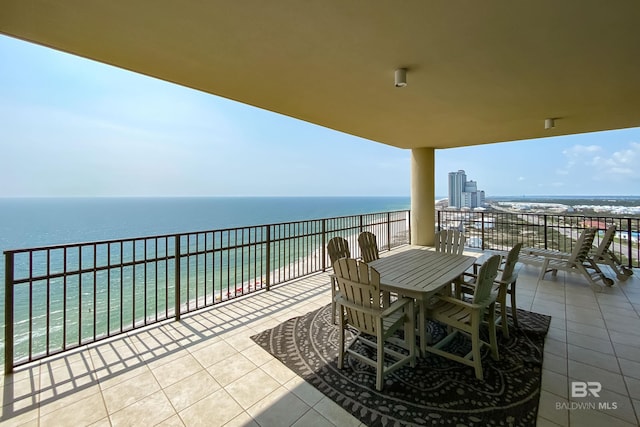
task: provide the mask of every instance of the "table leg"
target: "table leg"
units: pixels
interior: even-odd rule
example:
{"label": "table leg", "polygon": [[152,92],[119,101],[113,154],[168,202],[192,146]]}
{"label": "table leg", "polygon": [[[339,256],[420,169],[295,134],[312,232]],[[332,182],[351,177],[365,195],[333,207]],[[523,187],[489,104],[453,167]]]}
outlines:
{"label": "table leg", "polygon": [[391,303],[390,301],[391,293],[388,291],[382,291],[382,302],[383,308],[387,308],[389,307]]}
{"label": "table leg", "polygon": [[419,356],[426,356],[427,339],[426,320],[426,298],[420,298],[417,300],[418,304],[418,312],[417,316],[418,322],[418,328],[420,341]]}

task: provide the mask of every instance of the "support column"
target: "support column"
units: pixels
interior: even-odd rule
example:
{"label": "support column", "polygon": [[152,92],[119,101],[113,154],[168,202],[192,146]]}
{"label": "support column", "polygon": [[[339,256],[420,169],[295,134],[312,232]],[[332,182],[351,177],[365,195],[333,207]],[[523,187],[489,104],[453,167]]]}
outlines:
{"label": "support column", "polygon": [[418,148],[412,149],[411,160],[411,241],[413,245],[430,246],[434,245],[435,235],[435,150],[432,148]]}

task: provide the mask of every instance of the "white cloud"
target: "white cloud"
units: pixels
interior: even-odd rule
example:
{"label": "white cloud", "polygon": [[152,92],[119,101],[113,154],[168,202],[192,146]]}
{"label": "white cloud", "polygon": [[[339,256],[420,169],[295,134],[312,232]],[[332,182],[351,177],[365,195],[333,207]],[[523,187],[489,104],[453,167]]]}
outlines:
{"label": "white cloud", "polygon": [[585,145],[577,144],[563,151],[563,154],[570,156],[580,156],[585,154],[589,154],[603,150],[602,147],[597,145]]}
{"label": "white cloud", "polygon": [[567,159],[567,163],[566,168],[571,168],[576,165],[587,165],[592,164],[594,158],[598,158],[598,156],[594,155],[602,150],[602,147],[597,145],[585,145],[577,144],[561,152]]}
{"label": "white cloud", "polygon": [[640,161],[640,143],[631,142],[627,148],[614,152],[608,157],[594,159],[594,169],[598,178],[606,180],[606,176],[629,179],[640,179],[640,171],[637,166]]}
{"label": "white cloud", "polygon": [[556,168],[556,175],[571,176],[573,181],[585,183],[589,181],[598,182],[602,185],[611,186],[626,182],[629,183],[640,180],[640,170],[637,166],[640,162],[640,143],[631,142],[615,151],[611,151],[606,145],[575,145],[562,152],[567,162],[564,168]]}

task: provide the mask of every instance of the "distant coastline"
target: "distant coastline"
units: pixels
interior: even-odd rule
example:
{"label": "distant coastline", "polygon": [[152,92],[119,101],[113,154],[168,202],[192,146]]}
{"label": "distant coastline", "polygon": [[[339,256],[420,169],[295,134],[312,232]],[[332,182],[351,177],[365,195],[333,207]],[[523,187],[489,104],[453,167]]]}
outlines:
{"label": "distant coastline", "polygon": [[605,196],[601,195],[597,196],[589,195],[512,195],[508,196],[486,196],[486,200],[503,201],[515,201],[538,202],[551,201],[558,202],[559,200],[576,202],[574,201],[583,201],[585,200],[597,202],[617,202],[640,201],[640,195],[607,195]]}
{"label": "distant coastline", "polygon": [[[579,195],[575,196],[567,195],[518,195],[514,196],[486,196],[485,206],[475,210],[494,210],[514,212],[537,212],[544,213],[589,215],[594,214],[606,214],[632,216],[640,216],[640,196],[627,196],[613,195],[603,196]],[[447,209],[447,197],[435,201],[437,209]]]}
{"label": "distant coastline", "polygon": [[536,204],[544,204],[563,205],[571,208],[576,211],[582,211],[586,210],[601,211],[617,213],[621,213],[640,214],[640,196],[499,196],[497,197],[487,197],[487,203],[504,203],[509,202],[527,205]]}
{"label": "distant coastline", "polygon": [[[486,200],[503,201],[514,201],[541,202],[545,200],[554,200],[552,201],[563,200],[571,201],[580,200],[609,201],[615,201],[640,200],[640,195],[499,195],[501,196],[493,195],[486,195]],[[447,195],[443,196],[436,196],[436,199],[447,199]]]}

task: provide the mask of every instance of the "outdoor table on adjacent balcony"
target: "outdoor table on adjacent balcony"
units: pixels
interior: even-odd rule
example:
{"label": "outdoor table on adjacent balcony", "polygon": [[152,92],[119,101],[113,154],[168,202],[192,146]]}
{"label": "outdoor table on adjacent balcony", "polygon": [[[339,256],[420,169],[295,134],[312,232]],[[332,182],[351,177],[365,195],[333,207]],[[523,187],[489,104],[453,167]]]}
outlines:
{"label": "outdoor table on adjacent balcony", "polygon": [[473,266],[476,258],[472,256],[456,255],[432,251],[421,247],[416,247],[384,257],[369,263],[370,266],[374,268],[380,273],[382,290],[413,298],[418,302],[418,326],[420,341],[420,351],[423,356],[426,352],[427,337],[425,313],[428,300],[437,292],[449,285],[469,268]]}

